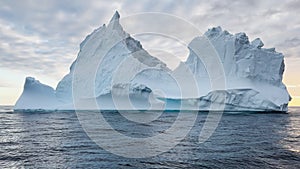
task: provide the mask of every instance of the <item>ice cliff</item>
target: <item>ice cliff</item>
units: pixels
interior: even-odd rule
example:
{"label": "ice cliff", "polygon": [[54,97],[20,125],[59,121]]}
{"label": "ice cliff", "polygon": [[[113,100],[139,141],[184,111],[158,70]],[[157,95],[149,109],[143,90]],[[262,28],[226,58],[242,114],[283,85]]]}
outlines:
{"label": "ice cliff", "polygon": [[[194,38],[189,45],[190,53],[186,61],[181,63],[173,72],[162,62],[145,51],[140,43],[125,32],[119,22],[120,14],[116,12],[108,25],[104,25],[92,32],[80,45],[80,50],[76,59],[71,65],[69,73],[60,81],[55,89],[41,83],[33,78],[26,78],[23,92],[15,106],[14,110],[27,109],[74,109],[74,97],[84,100],[86,110],[92,107],[87,106],[90,99],[95,99],[102,109],[131,109],[126,101],[118,106],[114,105],[114,96],[120,102],[128,96],[132,105],[138,109],[166,109],[172,110],[180,108],[179,104],[185,103],[184,109],[188,109],[191,104],[191,109],[202,110],[210,110],[211,103],[224,104],[225,111],[287,111],[287,107],[291,98],[282,80],[284,69],[284,56],[280,53],[276,52],[274,48],[268,49],[263,48],[263,42],[258,38],[250,42],[244,32],[233,35],[219,27],[210,29],[202,36]],[[203,37],[207,38],[216,51],[222,64],[226,81],[226,87],[222,90],[212,90],[208,74],[205,65],[193,50],[203,48],[201,41]],[[184,82],[187,71],[192,73],[199,91],[198,92],[190,91],[190,97],[183,97],[180,93],[180,87],[189,88],[188,79],[186,84],[179,87],[171,76],[180,77]],[[129,77],[123,76],[128,73]],[[129,76],[138,73],[133,77]]]}

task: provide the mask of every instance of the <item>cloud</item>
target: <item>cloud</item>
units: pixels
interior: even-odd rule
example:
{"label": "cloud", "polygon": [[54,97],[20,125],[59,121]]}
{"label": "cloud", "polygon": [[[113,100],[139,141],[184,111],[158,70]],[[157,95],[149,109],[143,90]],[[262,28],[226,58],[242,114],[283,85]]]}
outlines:
{"label": "cloud", "polygon": [[296,37],[291,37],[293,38],[286,39],[283,44],[284,45],[287,47],[299,47],[300,45],[300,38]]}
{"label": "cloud", "polygon": [[[96,0],[90,1],[68,0],[64,1],[56,0],[46,0],[41,3],[40,1],[28,0],[21,1],[17,0],[11,0],[9,1],[0,1],[0,66],[15,70],[41,73],[58,79],[67,73],[69,67],[79,51],[79,44],[88,34],[101,25],[108,22],[115,10],[119,10],[122,16],[125,16],[143,12],[160,12],[169,13],[184,18],[193,23],[203,31],[203,32],[210,27],[219,25],[233,33],[244,31],[249,35],[250,39],[261,37],[264,41],[267,47],[275,47],[289,57],[299,57],[300,21],[298,16],[299,2],[290,0],[284,3],[278,0],[274,0],[260,1],[256,0],[250,1],[246,0],[236,1],[220,1],[216,0],[210,1],[198,0],[166,1],[151,0],[143,1],[134,0],[116,1],[100,1]],[[157,41],[148,41],[145,37],[141,43],[152,43],[158,45]]]}
{"label": "cloud", "polygon": [[11,86],[12,85],[5,82],[0,82],[0,88],[3,87],[1,88],[6,88]]}
{"label": "cloud", "polygon": [[21,2],[13,0],[11,1],[1,1],[0,4],[0,45],[0,66],[16,70],[40,73],[55,77],[60,77],[67,72],[69,66],[75,58],[79,50],[79,44],[87,34],[100,25],[107,13],[110,15],[114,11],[107,11],[111,8],[115,8],[113,4],[110,7],[111,2],[102,3],[97,5],[95,1],[88,3],[81,1],[53,1],[47,0],[42,3],[37,3],[37,1],[32,1],[26,0]]}
{"label": "cloud", "polygon": [[300,85],[286,85],[286,87],[291,88],[300,88]]}

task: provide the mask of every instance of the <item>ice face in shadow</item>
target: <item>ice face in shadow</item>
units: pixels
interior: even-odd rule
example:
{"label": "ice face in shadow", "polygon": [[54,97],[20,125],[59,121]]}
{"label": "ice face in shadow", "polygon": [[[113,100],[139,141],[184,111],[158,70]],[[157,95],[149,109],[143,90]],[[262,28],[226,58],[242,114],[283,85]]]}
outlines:
{"label": "ice face in shadow", "polygon": [[[287,111],[287,107],[290,97],[282,80],[284,69],[284,56],[273,49],[263,49],[263,42],[258,38],[250,42],[244,32],[233,35],[219,27],[210,29],[202,36],[194,38],[189,45],[190,53],[186,62],[182,62],[173,72],[162,62],[145,51],[140,43],[124,31],[119,21],[120,16],[117,11],[110,21],[108,25],[104,25],[97,29],[89,35],[85,39],[80,45],[80,50],[76,59],[72,64],[69,72],[58,84],[55,90],[48,86],[42,84],[32,78],[27,78],[25,84],[23,93],[15,105],[15,109],[78,109],[73,106],[74,98],[83,100],[84,106],[80,109],[96,109],[89,104],[95,99],[100,109],[147,109],[151,107],[158,109],[180,109],[179,104],[185,104],[184,109],[209,110],[212,103],[218,103],[221,99],[225,105],[225,110],[232,111]],[[226,87],[222,90],[215,90],[211,88],[210,78],[206,66],[194,50],[199,49],[201,54],[205,48],[201,42],[203,38],[208,39],[218,55],[226,80]],[[191,73],[199,90],[197,93],[191,86],[191,81],[186,79]],[[113,96],[120,102],[129,98],[129,101],[116,106]],[[183,96],[181,92],[182,88],[186,90],[187,94]],[[176,78],[183,82],[179,85]],[[134,106],[128,107],[129,103]]]}

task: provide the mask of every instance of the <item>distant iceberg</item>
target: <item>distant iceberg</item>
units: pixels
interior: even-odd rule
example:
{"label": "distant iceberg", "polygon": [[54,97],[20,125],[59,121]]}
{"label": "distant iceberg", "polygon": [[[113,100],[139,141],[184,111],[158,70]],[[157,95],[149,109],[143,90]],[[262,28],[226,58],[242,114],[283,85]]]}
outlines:
{"label": "distant iceberg", "polygon": [[[171,70],[161,61],[144,50],[141,44],[124,31],[119,22],[120,14],[116,12],[107,26],[105,24],[90,34],[80,45],[80,50],[76,60],[72,63],[69,73],[60,81],[55,89],[43,84],[31,77],[26,78],[23,92],[15,105],[14,110],[42,109],[47,110],[73,110],[77,109],[130,110],[134,109],[141,110],[177,110],[181,109],[190,110],[218,110],[218,106],[221,110],[230,111],[287,111],[289,102],[291,98],[282,80],[284,69],[284,56],[273,48],[269,49],[263,48],[263,42],[258,38],[250,42],[245,33],[232,34],[217,27],[208,30],[203,36],[195,37],[189,44],[190,53],[186,61],[181,63],[175,70]],[[210,76],[203,61],[197,55],[196,50],[206,50],[202,43],[203,37],[207,39],[217,52],[224,71],[226,82],[224,89],[216,90],[211,88]],[[188,79],[188,74],[192,74],[195,83],[194,87]],[[174,78],[181,79],[181,86]],[[188,91],[183,96],[182,89]],[[220,105],[212,108],[211,104]]]}

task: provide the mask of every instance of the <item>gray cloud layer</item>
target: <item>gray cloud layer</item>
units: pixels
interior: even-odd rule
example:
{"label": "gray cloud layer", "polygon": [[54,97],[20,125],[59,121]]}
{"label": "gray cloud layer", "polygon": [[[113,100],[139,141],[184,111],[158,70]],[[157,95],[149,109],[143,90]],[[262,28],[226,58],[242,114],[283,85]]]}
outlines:
{"label": "gray cloud layer", "polygon": [[209,1],[189,1],[185,0],[179,1],[160,1],[156,0],[140,1],[127,0],[123,1],[76,1],[68,0],[64,1],[56,0],[46,0],[42,1],[34,0],[12,0],[8,1],[0,1],[0,67],[10,68],[15,70],[37,72],[58,78],[65,74],[73,59],[74,60],[79,49],[79,44],[84,38],[88,34],[94,29],[103,24],[108,22],[115,10],[119,10],[122,16],[143,12],[165,12],[185,18],[195,24],[203,31],[213,26],[221,26],[233,33],[244,31],[253,39],[260,36],[268,47],[275,47],[282,52],[288,57],[297,57],[300,52],[300,21],[298,14],[300,7],[300,1],[296,0],[289,0],[284,2],[277,0],[270,0],[262,1],[258,0],[248,1],[249,0],[235,1],[227,0],[221,1],[217,0]]}

